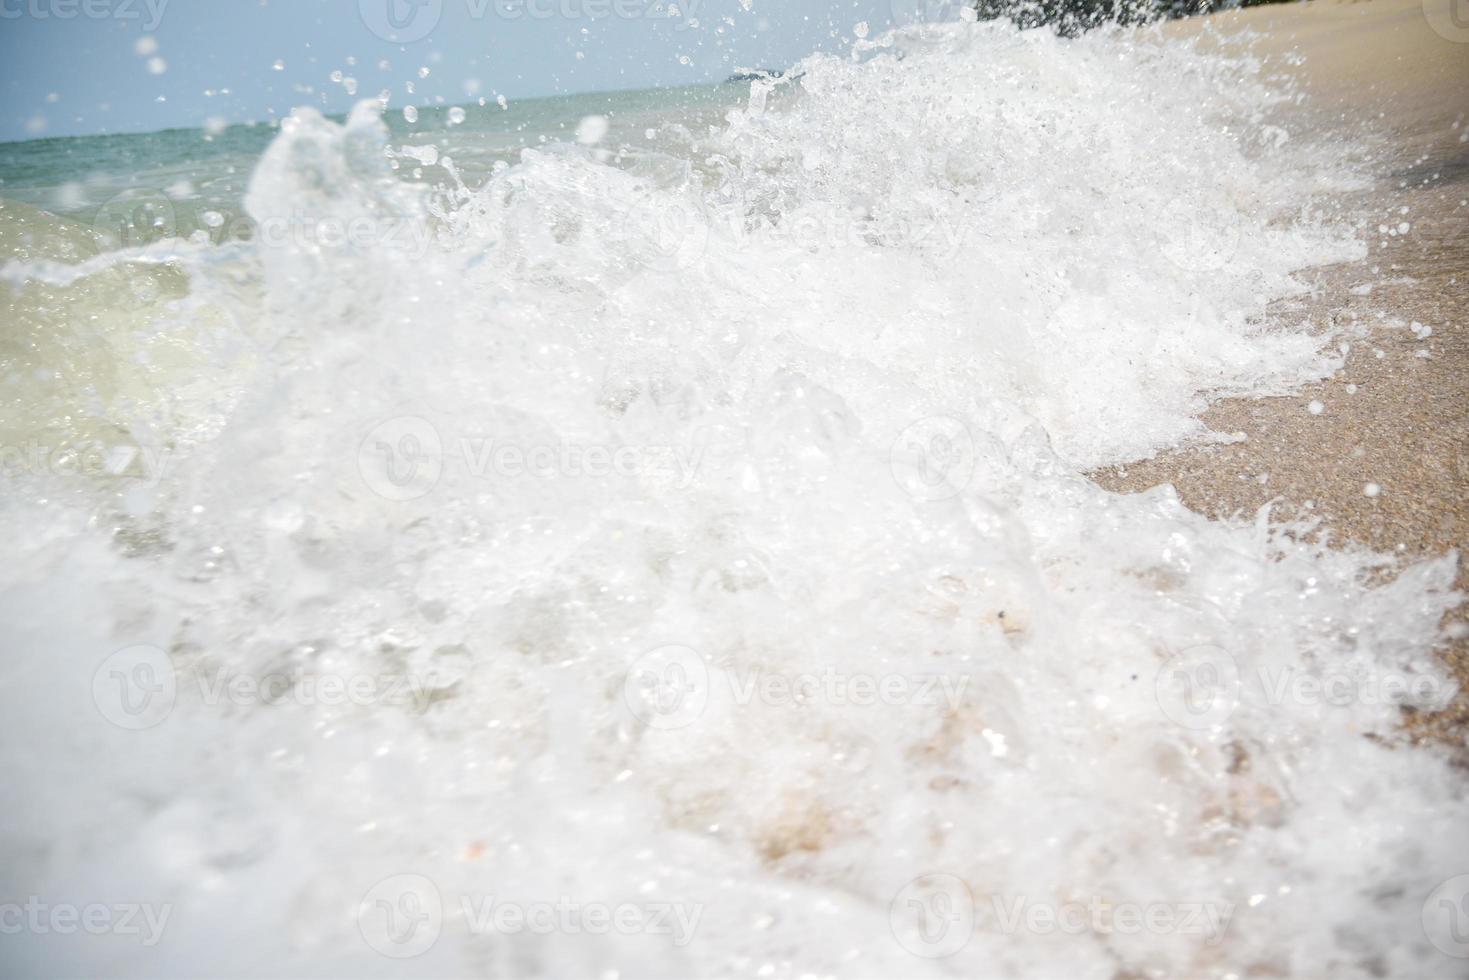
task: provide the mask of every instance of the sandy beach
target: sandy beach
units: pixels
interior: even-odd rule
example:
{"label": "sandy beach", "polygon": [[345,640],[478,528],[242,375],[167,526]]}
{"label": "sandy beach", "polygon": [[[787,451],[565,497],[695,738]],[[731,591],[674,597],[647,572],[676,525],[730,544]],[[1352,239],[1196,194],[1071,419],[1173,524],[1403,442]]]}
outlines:
{"label": "sandy beach", "polygon": [[[1223,401],[1202,416],[1214,431],[1244,434],[1243,442],[1182,450],[1094,474],[1108,489],[1136,491],[1171,482],[1189,507],[1212,517],[1251,513],[1274,502],[1274,516],[1317,516],[1331,537],[1414,559],[1462,549],[1469,536],[1469,305],[1464,278],[1469,269],[1469,26],[1455,29],[1447,0],[1313,0],[1307,3],[1253,8],[1170,24],[1169,34],[1201,33],[1206,45],[1233,48],[1248,32],[1268,71],[1291,76],[1308,97],[1295,125],[1327,135],[1369,136],[1378,143],[1371,190],[1342,200],[1346,212],[1367,217],[1369,230],[1410,225],[1407,234],[1373,234],[1367,260],[1316,270],[1308,276],[1310,295],[1279,304],[1277,311],[1294,322],[1364,327],[1337,376],[1292,397]],[[1459,743],[1469,729],[1469,651],[1461,635],[1443,649],[1462,686],[1458,698],[1443,714],[1412,719],[1409,731]],[[1469,576],[1461,565],[1458,586],[1469,587]]]}

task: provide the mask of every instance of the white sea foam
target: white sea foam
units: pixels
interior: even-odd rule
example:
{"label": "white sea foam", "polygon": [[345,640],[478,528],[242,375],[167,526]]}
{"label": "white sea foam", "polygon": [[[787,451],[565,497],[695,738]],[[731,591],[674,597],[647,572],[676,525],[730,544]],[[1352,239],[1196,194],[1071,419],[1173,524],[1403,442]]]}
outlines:
{"label": "white sea foam", "polygon": [[[2,753],[12,792],[2,850],[11,894],[173,907],[156,946],[122,935],[6,937],[19,972],[744,976],[1424,975],[1444,964],[1418,923],[1425,898],[1465,853],[1463,783],[1434,751],[1391,748],[1402,705],[1440,705],[1451,689],[1431,652],[1452,580],[1452,561],[1425,562],[1380,585],[1383,558],[1327,549],[1256,521],[1208,522],[1164,488],[1133,497],[1104,493],[1083,472],[1207,434],[1193,416],[1212,396],[1285,391],[1334,369],[1318,338],[1265,317],[1301,267],[1362,254],[1307,195],[1351,175],[1283,167],[1272,94],[1249,65],[1120,34],[1069,41],[988,23],[914,29],[802,67],[800,82],[756,83],[750,105],[676,155],[610,160],[589,145],[534,150],[478,188],[428,192],[391,178],[386,133],[368,104],[343,127],[299,111],[258,166],[246,204],[257,224],[281,230],[244,257],[178,250],[192,290],[162,321],[203,309],[180,367],[141,386],[73,391],[42,371],[6,383],[54,410],[49,439],[78,416],[111,419],[157,450],[150,482],[96,474],[84,492],[44,454],[6,498]],[[163,341],[128,320],[107,334],[120,370]],[[215,397],[174,397],[185,376]]]}

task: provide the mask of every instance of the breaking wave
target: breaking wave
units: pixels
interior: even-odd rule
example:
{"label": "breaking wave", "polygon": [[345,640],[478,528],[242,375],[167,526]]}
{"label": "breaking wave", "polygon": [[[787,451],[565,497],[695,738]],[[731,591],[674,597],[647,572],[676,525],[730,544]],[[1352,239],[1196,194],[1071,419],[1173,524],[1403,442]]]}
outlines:
{"label": "breaking wave", "polygon": [[[908,28],[763,82],[720,128],[688,135],[683,153],[607,149],[592,122],[580,142],[536,149],[475,179],[433,147],[393,145],[371,102],[341,125],[299,109],[258,164],[244,203],[257,230],[249,241],[176,240],[108,253],[59,219],[7,205],[1,282],[18,328],[7,355],[3,684],[15,695],[0,727],[12,798],[0,852],[17,891],[171,907],[159,943],[8,937],[20,972],[690,976],[1416,976],[1434,954],[1418,924],[1421,904],[1463,845],[1469,804],[1442,756],[1392,747],[1402,708],[1440,704],[1451,686],[1432,654],[1454,577],[1451,558],[1402,569],[1267,520],[1210,521],[1185,509],[1167,486],[1132,497],[1101,491],[1085,473],[1213,434],[1196,417],[1216,397],[1281,393],[1333,373],[1343,338],[1271,317],[1268,303],[1301,290],[1294,272],[1366,253],[1321,192],[1360,181],[1276,118],[1283,94],[1251,62],[1119,30],[1070,39],[989,22]],[[575,909],[543,930],[485,906]],[[1130,929],[1094,908],[1165,909],[1168,922]],[[591,908],[634,910],[598,931]]]}

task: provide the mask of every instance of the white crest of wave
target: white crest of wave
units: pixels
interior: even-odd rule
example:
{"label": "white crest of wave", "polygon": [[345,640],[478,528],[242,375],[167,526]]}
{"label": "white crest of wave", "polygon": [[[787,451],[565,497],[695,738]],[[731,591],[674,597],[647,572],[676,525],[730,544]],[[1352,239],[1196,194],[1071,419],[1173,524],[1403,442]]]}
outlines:
{"label": "white crest of wave", "polygon": [[[8,821],[5,861],[30,888],[175,903],[169,940],[130,958],[69,946],[70,968],[152,973],[217,972],[222,951],[243,972],[705,975],[1412,975],[1432,953],[1416,928],[1419,904],[1461,846],[1469,806],[1441,756],[1389,748],[1402,700],[1281,696],[1281,678],[1398,675],[1447,684],[1431,653],[1454,570],[1447,559],[1372,585],[1378,557],[1323,548],[1258,522],[1208,522],[1168,491],[1113,496],[1082,474],[1205,434],[1193,415],[1215,395],[1282,391],[1334,369],[1318,338],[1268,321],[1265,302],[1294,290],[1293,270],[1362,254],[1353,240],[1310,211],[1306,191],[1351,179],[1322,168],[1304,180],[1260,134],[1274,96],[1251,66],[1120,33],[1067,40],[991,24],[918,29],[880,39],[854,59],[810,59],[798,86],[757,83],[751,103],[688,153],[621,161],[589,146],[534,150],[478,188],[425,197],[392,181],[375,115],[359,109],[345,127],[299,112],[259,164],[247,202],[253,218],[283,230],[240,269],[194,266],[195,294],[229,305],[259,351],[228,411],[198,432],[147,505],[154,547],[128,559],[60,505],[7,504],[6,681],[36,692],[4,715],[6,769],[27,800]],[[690,942],[660,933],[472,932],[459,901],[673,904],[699,912]],[[98,718],[90,678],[106,653],[139,642],[167,650],[179,694],[167,721],[139,733]],[[428,878],[446,908],[439,940],[417,960],[383,959],[364,942],[359,915],[375,883],[401,873]],[[1091,902],[1214,909],[1218,932],[1002,929],[995,910]],[[967,943],[944,960],[916,956],[896,897],[925,873],[963,881],[980,920]],[[421,682],[407,703],[233,702],[210,687],[226,677],[409,677]],[[647,665],[684,684],[671,716],[638,701]],[[1197,705],[1172,689],[1204,658],[1226,699]],[[345,242],[289,233],[328,220],[367,223]],[[866,704],[850,684],[926,684],[939,685]],[[769,679],[819,679],[817,694],[783,699]]]}

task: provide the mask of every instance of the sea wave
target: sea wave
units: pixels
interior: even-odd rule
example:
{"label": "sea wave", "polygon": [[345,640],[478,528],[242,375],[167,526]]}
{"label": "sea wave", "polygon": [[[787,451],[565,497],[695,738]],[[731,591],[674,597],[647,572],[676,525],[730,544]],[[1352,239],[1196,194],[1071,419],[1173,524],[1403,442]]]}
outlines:
{"label": "sea wave", "polygon": [[[30,693],[0,720],[0,746],[18,798],[1,845],[11,878],[35,893],[109,895],[174,908],[166,943],[50,947],[45,936],[16,937],[12,964],[80,972],[218,974],[222,949],[239,974],[729,975],[1411,975],[1433,954],[1415,922],[1469,815],[1461,784],[1440,755],[1391,747],[1403,707],[1441,704],[1452,687],[1432,653],[1453,580],[1452,558],[1401,569],[1361,549],[1328,549],[1299,526],[1200,518],[1165,487],[1131,497],[1101,491],[1085,472],[1213,435],[1196,417],[1212,398],[1284,392],[1335,370],[1337,338],[1270,313],[1304,268],[1366,254],[1322,191],[1359,185],[1333,148],[1294,141],[1273,110],[1286,96],[1252,62],[1121,30],[1068,39],[989,22],[908,28],[751,86],[750,101],[686,147],[619,154],[596,140],[539,148],[473,182],[437,151],[394,143],[371,102],[341,125],[298,109],[257,165],[244,205],[260,234],[221,250],[205,240],[97,254],[59,220],[27,211],[0,284],[33,339],[7,349],[6,404],[25,408],[6,432],[5,684]],[[633,908],[621,927],[591,928],[592,908]],[[1141,909],[1137,929],[1092,911]],[[485,899],[522,917],[481,916]]]}

